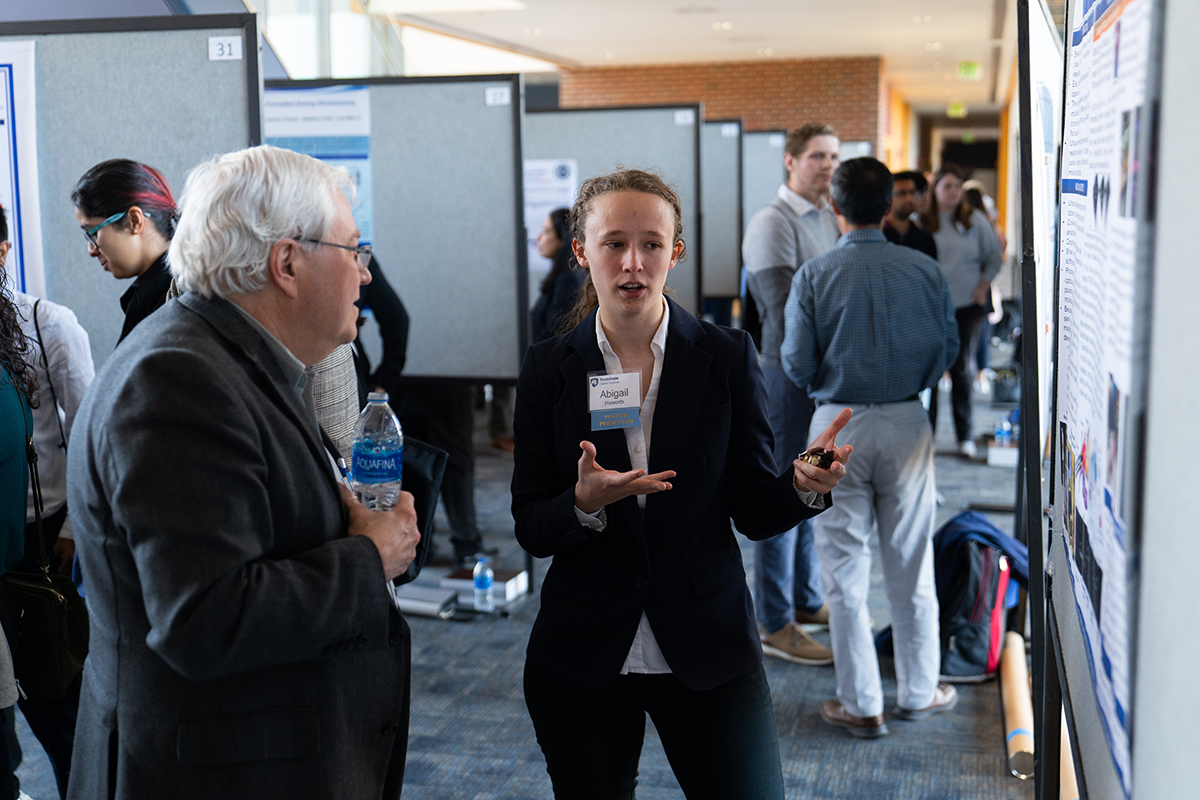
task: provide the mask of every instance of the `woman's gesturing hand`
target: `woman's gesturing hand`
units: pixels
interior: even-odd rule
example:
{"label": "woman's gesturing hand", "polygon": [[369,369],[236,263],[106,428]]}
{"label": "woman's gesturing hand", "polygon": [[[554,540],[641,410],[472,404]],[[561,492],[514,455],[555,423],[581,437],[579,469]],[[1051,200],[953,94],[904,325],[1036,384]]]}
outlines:
{"label": "woman's gesturing hand", "polygon": [[810,444],[810,448],[821,447],[834,454],[835,461],[828,470],[797,459],[793,461],[793,481],[798,488],[823,494],[827,493],[838,484],[845,474],[845,466],[853,449],[852,445],[836,446],[836,436],[849,421],[853,412],[847,408],[842,410],[822,433]]}
{"label": "woman's gesturing hand", "polygon": [[578,478],[574,494],[576,508],[588,514],[594,514],[607,505],[632,495],[643,495],[670,490],[672,485],[665,481],[676,476],[676,471],[666,471],[651,475],[640,469],[622,473],[604,469],[596,463],[596,447],[590,442],[585,440],[579,443],[583,454],[578,462]]}

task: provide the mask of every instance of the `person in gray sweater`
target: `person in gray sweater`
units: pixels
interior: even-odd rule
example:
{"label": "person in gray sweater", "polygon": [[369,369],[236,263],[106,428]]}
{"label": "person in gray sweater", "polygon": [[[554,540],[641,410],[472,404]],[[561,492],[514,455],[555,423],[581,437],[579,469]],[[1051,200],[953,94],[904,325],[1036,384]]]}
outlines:
{"label": "person in gray sweater", "polygon": [[[945,274],[956,311],[960,345],[958,357],[950,368],[952,408],[959,452],[969,459],[977,454],[971,432],[972,355],[976,349],[985,313],[985,306],[992,282],[1001,269],[1002,249],[990,222],[983,213],[972,209],[963,196],[963,176],[955,166],[945,165],[935,174],[933,195],[920,217],[921,226],[932,234],[937,247],[938,259]],[[929,415],[932,428],[936,431],[938,408],[936,387],[930,403]]]}

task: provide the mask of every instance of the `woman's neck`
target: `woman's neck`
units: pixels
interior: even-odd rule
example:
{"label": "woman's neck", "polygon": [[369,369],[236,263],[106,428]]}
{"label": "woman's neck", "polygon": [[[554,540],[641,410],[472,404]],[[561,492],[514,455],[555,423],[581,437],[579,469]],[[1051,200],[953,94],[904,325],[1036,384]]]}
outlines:
{"label": "woman's neck", "polygon": [[635,317],[618,317],[614,314],[608,316],[601,307],[598,311],[605,335],[617,356],[624,362],[627,357],[639,356],[649,350],[652,341],[665,313],[665,301],[663,301],[655,312],[651,312]]}

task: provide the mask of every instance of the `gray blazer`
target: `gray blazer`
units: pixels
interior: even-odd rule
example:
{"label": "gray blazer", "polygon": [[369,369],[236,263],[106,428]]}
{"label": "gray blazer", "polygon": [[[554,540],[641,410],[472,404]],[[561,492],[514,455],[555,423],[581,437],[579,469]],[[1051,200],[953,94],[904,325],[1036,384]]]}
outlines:
{"label": "gray blazer", "polygon": [[399,798],[408,740],[409,628],[389,600],[378,550],[366,537],[347,538],[344,512],[317,428],[260,335],[230,302],[188,293],[145,320],[106,362],[79,411],[68,464],[68,494],[91,614],[91,652],[85,666],[69,791],[70,798]]}

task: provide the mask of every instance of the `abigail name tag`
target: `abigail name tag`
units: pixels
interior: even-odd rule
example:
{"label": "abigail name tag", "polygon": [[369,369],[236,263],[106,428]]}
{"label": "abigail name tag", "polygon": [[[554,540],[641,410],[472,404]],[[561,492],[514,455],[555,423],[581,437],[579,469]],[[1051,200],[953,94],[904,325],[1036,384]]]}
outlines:
{"label": "abigail name tag", "polygon": [[591,417],[591,427],[592,431],[640,426],[639,412],[641,397],[640,384],[641,372],[624,372],[615,374],[591,373],[587,376],[588,398],[588,407]]}

